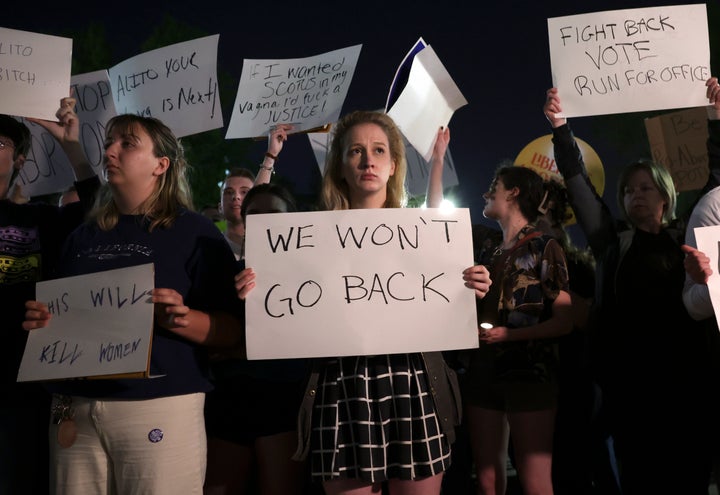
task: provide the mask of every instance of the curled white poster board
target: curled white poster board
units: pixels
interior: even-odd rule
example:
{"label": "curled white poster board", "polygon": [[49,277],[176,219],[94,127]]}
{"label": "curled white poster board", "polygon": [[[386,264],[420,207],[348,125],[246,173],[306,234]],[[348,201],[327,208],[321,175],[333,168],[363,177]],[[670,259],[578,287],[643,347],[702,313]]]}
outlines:
{"label": "curled white poster board", "polygon": [[468,103],[430,45],[417,52],[413,59],[408,80],[400,95],[387,113],[396,123],[409,142],[426,161],[430,161],[439,128],[447,125],[456,110]]}

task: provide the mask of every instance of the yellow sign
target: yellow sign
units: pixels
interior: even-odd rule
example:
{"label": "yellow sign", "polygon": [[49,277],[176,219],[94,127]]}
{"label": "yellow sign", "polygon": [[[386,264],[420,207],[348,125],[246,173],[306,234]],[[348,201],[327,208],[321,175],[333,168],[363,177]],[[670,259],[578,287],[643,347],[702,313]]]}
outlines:
{"label": "yellow sign", "polygon": [[[552,134],[548,134],[532,141],[522,149],[515,159],[513,164],[530,168],[537,172],[544,179],[551,179],[556,180],[564,184],[564,181],[555,163]],[[605,174],[600,158],[593,148],[586,142],[576,137],[577,143],[582,155],[589,178],[599,195],[603,196],[605,181]],[[566,224],[575,223],[574,215]]]}

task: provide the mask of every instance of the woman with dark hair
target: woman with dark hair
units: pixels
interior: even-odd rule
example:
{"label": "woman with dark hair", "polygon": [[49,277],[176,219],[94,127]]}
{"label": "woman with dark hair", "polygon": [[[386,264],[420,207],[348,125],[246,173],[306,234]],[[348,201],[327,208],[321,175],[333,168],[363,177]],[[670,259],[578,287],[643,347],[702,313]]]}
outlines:
{"label": "woman with dark hair", "polygon": [[553,494],[551,475],[553,436],[558,390],[556,337],[569,333],[572,329],[572,312],[565,255],[559,241],[535,227],[546,194],[542,178],[531,169],[508,164],[498,167],[489,189],[483,196],[486,202],[483,214],[499,224],[503,236],[499,245],[489,246],[479,252],[479,262],[488,266],[493,283],[487,296],[479,302],[478,315],[481,322],[480,347],[470,353],[468,370],[463,381],[463,396],[465,416],[471,441],[478,482],[478,494],[505,493],[507,458],[511,432],[515,465],[521,485],[526,493]]}

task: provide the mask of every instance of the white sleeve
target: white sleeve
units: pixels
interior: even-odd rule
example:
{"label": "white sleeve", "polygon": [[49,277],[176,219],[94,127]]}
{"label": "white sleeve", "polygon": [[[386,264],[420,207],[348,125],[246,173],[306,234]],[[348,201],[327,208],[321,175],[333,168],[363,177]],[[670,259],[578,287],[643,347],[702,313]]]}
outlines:
{"label": "white sleeve", "polygon": [[[705,194],[698,202],[693,210],[688,222],[685,238],[685,244],[697,248],[694,230],[697,227],[720,225],[720,190],[720,186]],[[693,319],[700,320],[716,316],[707,284],[695,283],[686,273],[683,291],[683,302],[688,312]]]}

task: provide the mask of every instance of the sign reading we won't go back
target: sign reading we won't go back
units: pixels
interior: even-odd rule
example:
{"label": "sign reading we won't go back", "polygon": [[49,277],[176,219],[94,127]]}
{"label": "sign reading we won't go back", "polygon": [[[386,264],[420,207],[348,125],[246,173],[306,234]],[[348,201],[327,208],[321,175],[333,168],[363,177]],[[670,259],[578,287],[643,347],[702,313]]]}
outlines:
{"label": "sign reading we won't go back", "polygon": [[473,265],[471,225],[468,209],[443,210],[439,209],[396,208],[248,215],[246,223],[246,265],[256,272],[256,284],[246,299],[246,324],[248,359],[260,359],[385,354],[471,348],[478,346],[475,293],[463,285],[462,271]]}

